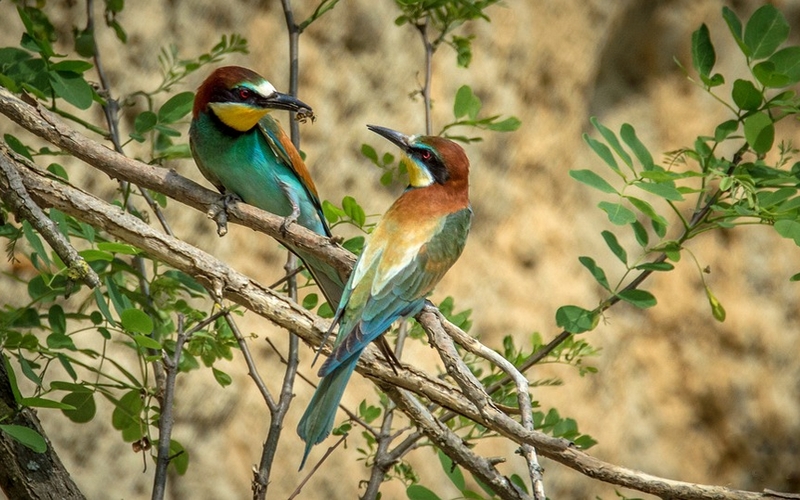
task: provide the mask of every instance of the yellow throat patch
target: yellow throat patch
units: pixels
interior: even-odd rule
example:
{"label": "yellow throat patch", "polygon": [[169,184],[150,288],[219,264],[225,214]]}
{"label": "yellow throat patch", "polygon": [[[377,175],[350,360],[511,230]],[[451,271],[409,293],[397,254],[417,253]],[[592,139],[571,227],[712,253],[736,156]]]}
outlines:
{"label": "yellow throat patch", "polygon": [[269,110],[257,108],[237,103],[210,103],[209,106],[217,117],[226,125],[238,131],[243,132],[250,130],[267,114]]}
{"label": "yellow throat patch", "polygon": [[409,184],[414,187],[425,187],[434,183],[434,179],[428,171],[420,166],[406,155],[401,158],[401,164],[405,164],[409,177]]}

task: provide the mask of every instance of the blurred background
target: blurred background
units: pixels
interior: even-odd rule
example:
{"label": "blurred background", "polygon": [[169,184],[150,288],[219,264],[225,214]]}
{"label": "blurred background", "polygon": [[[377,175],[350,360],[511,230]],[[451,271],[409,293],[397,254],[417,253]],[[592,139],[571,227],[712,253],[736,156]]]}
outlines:
{"label": "blurred background", "polygon": [[[717,67],[730,81],[748,71],[720,14],[725,4],[745,20],[761,3],[753,1],[669,0],[506,2],[487,9],[491,22],[473,22],[457,33],[475,36],[471,66],[457,69],[454,50],[443,45],[433,61],[434,131],[451,120],[455,90],[467,83],[483,102],[483,115],[517,116],[523,125],[513,133],[477,132],[485,140],[465,146],[472,163],[471,197],[476,219],[463,257],[438,286],[434,301],[453,295],[458,310],[473,309],[471,333],[496,350],[507,334],[523,345],[534,331],[548,340],[558,333],[554,311],[563,304],[593,308],[605,295],[577,260],[582,254],[594,257],[614,282],[622,276],[599,232],[611,225],[596,205],[604,196],[570,179],[569,169],[606,169],[581,138],[593,115],[613,130],[629,122],[659,162],[661,153],[692,145],[697,135],[712,135],[715,125],[732,117],[724,107],[688,80],[673,59],[691,68],[690,33],[706,22],[717,51]],[[799,248],[764,226],[705,235],[687,245],[697,263],[686,254],[673,272],[651,277],[643,287],[656,295],[659,305],[645,311],[620,303],[586,339],[602,352],[590,361],[600,373],[580,377],[573,368],[555,365],[536,367],[529,374],[532,379],[561,377],[565,385],[532,390],[543,409],[556,408],[599,442],[589,453],[607,461],[667,478],[754,490],[800,491],[800,332],[798,328],[798,284],[787,279],[800,270]],[[364,127],[376,123],[410,133],[424,132],[423,101],[413,97],[424,77],[424,54],[418,33],[409,26],[394,26],[398,11],[392,1],[346,0],[316,22],[300,38],[300,98],[314,107],[317,122],[301,125],[302,146],[322,197],[338,204],[352,193],[369,214],[381,214],[402,189],[380,185],[381,172],[359,153],[362,142],[394,154],[392,147]],[[208,51],[222,34],[239,33],[249,40],[250,55],[234,55],[223,62],[251,67],[282,90],[288,90],[288,40],[280,1],[140,0],[128,3],[118,20],[129,34],[128,45],[120,44],[109,29],[99,28],[100,44],[113,92],[118,97],[160,82],[159,49],[174,43],[187,59]],[[188,473],[167,483],[170,498],[246,498],[268,424],[267,411],[238,354],[223,368],[234,377],[233,385],[221,389],[207,369],[179,377],[175,435],[191,453]],[[149,498],[154,467],[123,442],[106,414],[78,427],[53,410],[38,412],[59,454],[88,498]],[[173,202],[167,212],[178,237],[202,248],[267,285],[281,276],[285,254],[271,238],[237,226],[221,239],[205,215]],[[355,433],[308,483],[299,498],[355,498],[359,492],[359,480],[368,478]],[[303,478],[296,471],[301,445],[293,430],[313,390],[300,380],[279,451],[279,473],[270,486],[270,498],[287,498]],[[546,488],[549,498],[617,498],[614,489],[544,458]],[[286,332],[247,312],[239,327],[259,337],[250,344],[273,390],[283,369],[263,339],[285,345]],[[457,495],[429,447],[408,455],[425,485],[447,499]],[[85,4],[75,0],[46,6],[67,42],[71,25],[85,25]],[[116,185],[80,162],[64,162],[77,183],[98,196]],[[524,463],[507,442],[488,439],[477,451],[506,458],[502,473],[524,475]],[[11,3],[0,3],[0,43],[16,47],[22,28]],[[728,312],[725,323],[714,321],[697,267],[711,269],[705,279]],[[343,400],[353,408],[366,396],[378,401],[373,386],[356,375]],[[789,43],[799,43],[800,1],[773,1],[793,26]],[[435,367],[436,354],[420,342],[406,356]],[[170,162],[170,167],[206,185],[192,161]],[[303,346],[300,370],[313,379],[312,350]],[[395,480],[384,487],[384,498],[405,498],[402,484]],[[316,2],[293,2],[298,21],[313,13]],[[194,74],[183,90],[194,90],[211,69]],[[797,140],[798,130],[794,121],[777,133]],[[312,452],[312,461],[320,457],[330,440]],[[12,131],[12,124],[1,117],[0,132]],[[122,128],[128,130],[136,113],[128,114]],[[130,147],[129,156],[145,155]]]}

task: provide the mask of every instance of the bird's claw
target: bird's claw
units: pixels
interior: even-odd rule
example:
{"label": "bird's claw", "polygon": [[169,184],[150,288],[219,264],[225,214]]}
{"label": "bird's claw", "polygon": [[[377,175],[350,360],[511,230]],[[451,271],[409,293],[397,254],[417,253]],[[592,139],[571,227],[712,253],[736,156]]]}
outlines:
{"label": "bird's claw", "polygon": [[288,229],[290,225],[291,225],[297,221],[297,217],[292,215],[291,215],[284,218],[280,226],[280,230],[281,232],[284,236],[288,233]]}
{"label": "bird's claw", "polygon": [[214,220],[217,225],[217,235],[221,237],[228,233],[227,225],[228,219],[228,207],[243,200],[233,193],[226,193],[220,197],[218,201],[210,205],[206,215],[211,219]]}
{"label": "bird's claw", "polygon": [[292,212],[287,216],[283,220],[280,227],[281,234],[285,237],[288,232],[288,227],[297,221],[300,214],[300,207],[293,203],[292,206]]}

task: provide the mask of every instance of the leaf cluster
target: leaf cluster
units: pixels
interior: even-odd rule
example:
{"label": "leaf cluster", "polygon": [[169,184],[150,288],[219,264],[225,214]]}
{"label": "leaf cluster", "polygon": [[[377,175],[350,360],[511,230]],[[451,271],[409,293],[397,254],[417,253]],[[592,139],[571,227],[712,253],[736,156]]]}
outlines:
{"label": "leaf cluster", "polygon": [[[614,198],[597,204],[615,227],[627,227],[638,245],[638,257],[633,260],[615,232],[605,230],[600,233],[609,250],[624,267],[621,279],[612,283],[593,257],[581,256],[578,260],[609,295],[593,311],[576,306],[564,306],[557,311],[556,322],[568,332],[581,333],[595,328],[603,311],[619,299],[641,308],[653,307],[657,301],[651,293],[638,288],[639,282],[653,272],[669,272],[687,251],[685,243],[705,232],[755,224],[771,225],[779,235],[800,244],[800,198],[798,194],[800,165],[792,160],[797,151],[786,140],[775,146],[775,124],[785,118],[797,117],[800,101],[791,87],[800,81],[800,46],[780,47],[788,40],[789,26],[782,13],[769,4],[756,10],[744,25],[732,10],[723,7],[722,15],[752,77],[735,79],[727,96],[716,93],[725,83],[724,75],[713,72],[717,54],[705,23],[692,34],[692,66],[699,76],[698,85],[732,112],[732,117],[716,126],[713,135],[698,136],[693,146],[670,153],[664,165],[656,164],[651,153],[637,137],[633,126],[624,123],[617,134],[593,118],[592,123],[603,140],[584,135],[585,141],[608,168],[615,183],[591,169],[574,170],[569,173],[576,180]],[[697,266],[714,319],[723,322],[726,316],[725,308],[706,283],[702,266]],[[737,152],[729,158],[719,155],[723,145],[732,144]],[[683,215],[686,205],[694,207],[690,218]],[[672,221],[656,203],[672,212]],[[800,279],[800,273],[790,279]]]}

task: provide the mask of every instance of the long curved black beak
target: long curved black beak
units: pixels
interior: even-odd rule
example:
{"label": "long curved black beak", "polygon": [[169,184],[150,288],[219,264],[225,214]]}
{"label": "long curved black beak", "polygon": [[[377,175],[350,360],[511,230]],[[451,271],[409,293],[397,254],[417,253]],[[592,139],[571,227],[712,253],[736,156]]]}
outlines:
{"label": "long curved black beak", "polygon": [[404,151],[408,151],[410,147],[410,137],[397,131],[384,127],[373,125],[367,125],[367,129],[380,135],[399,147]]}
{"label": "long curved black beak", "polygon": [[273,93],[258,100],[259,105],[265,108],[294,111],[306,114],[312,112],[311,107],[295,97],[288,94],[284,94],[279,92],[273,92]]}

